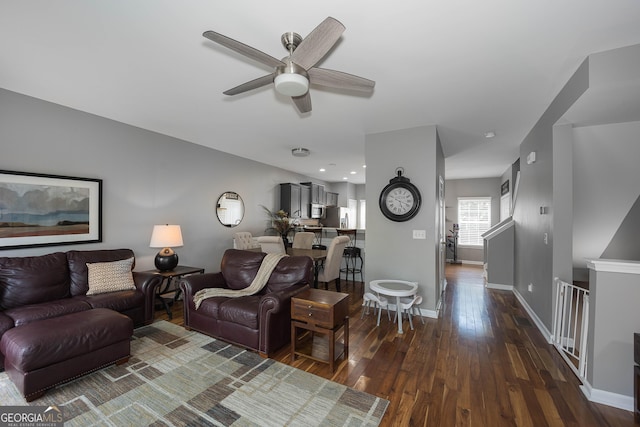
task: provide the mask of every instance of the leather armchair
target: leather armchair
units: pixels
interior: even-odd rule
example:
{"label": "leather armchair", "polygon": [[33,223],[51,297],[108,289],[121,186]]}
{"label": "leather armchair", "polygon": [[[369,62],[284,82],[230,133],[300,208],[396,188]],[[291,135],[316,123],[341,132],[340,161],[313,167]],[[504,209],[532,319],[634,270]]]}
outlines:
{"label": "leather armchair", "polygon": [[265,287],[257,294],[234,298],[224,297],[214,297],[203,300],[200,306],[197,310],[193,300],[194,294],[204,288],[244,289],[251,284],[266,253],[229,249],[223,256],[220,272],[188,276],[182,279],[180,284],[184,297],[184,322],[186,330],[192,329],[206,334],[259,352],[264,358],[290,342],[291,297],[308,288],[313,279],[313,262],[308,256],[292,256],[281,259],[271,275]]}

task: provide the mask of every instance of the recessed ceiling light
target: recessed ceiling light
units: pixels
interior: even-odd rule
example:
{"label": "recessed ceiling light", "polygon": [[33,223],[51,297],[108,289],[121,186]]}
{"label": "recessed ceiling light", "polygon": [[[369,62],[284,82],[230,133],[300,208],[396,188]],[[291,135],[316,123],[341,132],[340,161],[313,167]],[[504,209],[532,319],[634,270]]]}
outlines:
{"label": "recessed ceiling light", "polygon": [[319,170],[320,172],[324,172],[327,170],[324,168],[320,168]]}
{"label": "recessed ceiling light", "polygon": [[347,180],[348,178],[347,177],[343,177],[343,180]]}
{"label": "recessed ceiling light", "polygon": [[351,175],[355,175],[357,173],[355,171],[351,171],[350,173]]}
{"label": "recessed ceiling light", "polygon": [[361,167],[366,168],[366,164]]}
{"label": "recessed ceiling light", "polygon": [[490,138],[494,138],[496,136],[495,132],[491,131],[488,131],[484,133],[485,138],[490,139]]}

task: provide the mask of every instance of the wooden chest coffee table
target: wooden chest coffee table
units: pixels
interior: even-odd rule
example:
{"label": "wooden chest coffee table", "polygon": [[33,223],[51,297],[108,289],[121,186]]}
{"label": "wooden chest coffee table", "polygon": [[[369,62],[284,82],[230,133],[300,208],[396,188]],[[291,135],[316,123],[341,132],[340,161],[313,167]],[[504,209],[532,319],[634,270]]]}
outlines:
{"label": "wooden chest coffee table", "polygon": [[[303,356],[324,363],[328,363],[333,373],[335,360],[344,354],[344,360],[348,360],[348,348],[349,336],[348,323],[349,303],[348,294],[318,289],[309,289],[291,298],[291,360],[295,360],[296,355]],[[336,333],[343,327],[343,344],[336,343]],[[328,339],[322,341],[316,336],[315,332]],[[298,329],[306,331],[298,337]],[[328,348],[324,342],[328,340]]]}

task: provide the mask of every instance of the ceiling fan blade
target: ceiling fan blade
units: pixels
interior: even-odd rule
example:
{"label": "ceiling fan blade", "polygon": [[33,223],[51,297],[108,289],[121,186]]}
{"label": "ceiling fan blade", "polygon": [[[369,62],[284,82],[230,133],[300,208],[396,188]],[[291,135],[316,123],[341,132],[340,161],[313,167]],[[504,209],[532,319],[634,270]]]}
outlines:
{"label": "ceiling fan blade", "polygon": [[228,95],[235,95],[267,85],[273,83],[273,81],[276,73],[272,73],[247,82],[230,89],[223,92],[223,94]]}
{"label": "ceiling fan blade", "polygon": [[334,70],[314,67],[308,70],[308,74],[310,78],[310,83],[316,85],[334,88],[351,90],[368,93],[372,92],[376,82],[365,78],[342,72]]}
{"label": "ceiling fan blade", "polygon": [[283,62],[263,52],[245,44],[213,31],[206,31],[202,35],[210,40],[241,54],[271,67],[275,67],[285,65]]}
{"label": "ceiling fan blade", "polygon": [[332,17],[328,17],[321,23],[300,43],[291,56],[291,60],[295,63],[301,66],[307,71],[326,55],[326,54],[337,41],[346,28],[341,23]]}
{"label": "ceiling fan blade", "polygon": [[306,113],[311,111],[312,109],[310,93],[308,91],[306,94],[292,98],[293,101],[300,113]]}

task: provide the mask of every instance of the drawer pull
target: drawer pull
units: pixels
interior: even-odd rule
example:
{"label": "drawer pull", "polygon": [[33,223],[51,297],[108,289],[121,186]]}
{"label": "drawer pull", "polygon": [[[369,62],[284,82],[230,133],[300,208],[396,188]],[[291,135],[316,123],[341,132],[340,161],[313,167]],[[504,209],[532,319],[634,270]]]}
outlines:
{"label": "drawer pull", "polygon": [[314,313],[309,313],[308,316],[311,317],[312,317],[312,314]]}
{"label": "drawer pull", "polygon": [[310,310],[313,306],[312,305],[308,305],[308,307]]}

